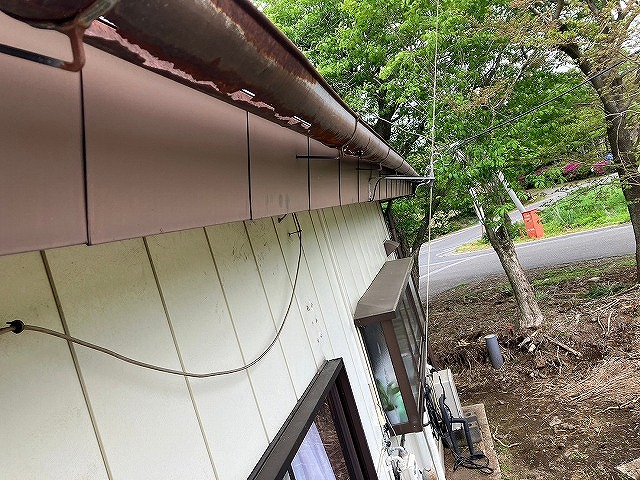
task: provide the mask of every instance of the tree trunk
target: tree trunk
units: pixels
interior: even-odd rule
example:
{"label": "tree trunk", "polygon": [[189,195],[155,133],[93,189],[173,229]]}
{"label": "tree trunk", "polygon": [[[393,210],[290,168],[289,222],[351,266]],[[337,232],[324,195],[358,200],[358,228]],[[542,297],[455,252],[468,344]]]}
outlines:
{"label": "tree trunk", "polygon": [[636,282],[640,282],[640,173],[636,155],[640,136],[640,126],[635,123],[629,121],[631,98],[637,94],[637,86],[633,87],[633,82],[624,83],[624,73],[621,66],[605,74],[597,76],[594,75],[596,69],[576,43],[561,44],[557,48],[574,60],[584,75],[591,79],[590,82],[602,104],[605,114],[607,137],[611,152],[614,156],[614,163],[617,169],[630,216],[635,238]]}
{"label": "tree trunk", "polygon": [[[536,300],[534,291],[517,257],[514,244],[509,234],[508,229],[501,225],[496,228],[489,224],[485,224],[486,233],[492,246],[497,254],[504,270],[507,275],[516,299],[520,314],[520,324],[516,326],[519,328],[536,328],[540,326],[544,318]],[[504,221],[509,221],[507,217]]]}
{"label": "tree trunk", "polygon": [[626,112],[620,114],[608,116],[607,126],[607,135],[610,147],[613,154],[623,192],[627,205],[634,233],[635,241],[636,276],[636,282],[640,282],[640,173],[634,150],[635,144],[640,133],[640,127],[628,127],[626,120]]}

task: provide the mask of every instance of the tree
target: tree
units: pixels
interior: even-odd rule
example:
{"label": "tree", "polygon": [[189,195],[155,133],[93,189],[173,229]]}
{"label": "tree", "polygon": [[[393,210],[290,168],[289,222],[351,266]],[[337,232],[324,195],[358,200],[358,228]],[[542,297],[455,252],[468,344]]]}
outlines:
{"label": "tree", "polygon": [[554,49],[571,59],[593,88],[604,114],[607,138],[629,211],[636,243],[636,258],[637,280],[640,281],[640,147],[640,75],[638,71],[638,59],[640,27],[640,2],[636,0],[614,0],[610,1],[592,0],[573,1],[561,0],[515,0],[512,5],[518,13],[516,19],[520,34],[514,36],[514,41],[522,45],[532,45]]}
{"label": "tree", "polygon": [[[546,128],[561,115],[574,115],[574,105],[568,102],[561,103],[562,108],[549,106],[506,130],[497,131],[464,147],[470,162],[462,166],[451,156],[453,143],[474,134],[513,114],[519,113],[558,86],[558,77],[566,78],[566,73],[543,71],[540,51],[511,44],[508,37],[498,30],[482,28],[497,10],[512,17],[513,11],[488,0],[442,0],[437,7],[435,2],[423,0],[268,0],[264,0],[264,10],[305,53],[334,88],[390,143],[420,171],[426,171],[432,152],[429,138],[432,126],[438,148],[432,210],[468,210],[472,202],[468,194],[469,176],[477,182],[485,180],[485,173],[499,169],[514,178],[528,170],[524,164],[537,165],[542,161],[533,153],[545,145],[551,153],[557,143],[550,140],[546,143],[533,133],[538,127]],[[392,228],[397,230],[406,254],[417,255],[428,231],[429,198],[423,191],[412,201],[397,201],[387,210]],[[487,211],[505,208],[504,204],[485,204]],[[431,122],[431,101],[436,101],[436,120]],[[437,76],[437,95],[433,100],[432,85],[433,76]],[[436,37],[441,44],[434,64]],[[486,195],[482,201],[495,202],[498,197]],[[504,262],[505,269],[515,268],[515,262]],[[535,302],[534,296],[525,296],[523,301]],[[582,89],[573,96],[584,97]],[[514,290],[521,288],[521,282],[513,285]],[[492,221],[504,218],[492,215]],[[496,223],[496,233],[502,231]]]}

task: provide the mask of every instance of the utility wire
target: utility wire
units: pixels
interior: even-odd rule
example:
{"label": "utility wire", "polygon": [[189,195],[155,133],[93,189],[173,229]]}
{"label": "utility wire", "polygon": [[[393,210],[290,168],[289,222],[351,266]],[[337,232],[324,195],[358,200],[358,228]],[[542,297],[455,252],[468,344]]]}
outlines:
{"label": "utility wire", "polygon": [[289,301],[280,326],[277,331],[275,336],[271,342],[263,352],[250,362],[242,366],[227,370],[202,373],[196,373],[179,370],[171,369],[140,361],[126,356],[106,348],[81,339],[76,338],[54,330],[34,325],[25,324],[20,320],[16,320],[7,323],[11,326],[0,328],[0,335],[11,332],[18,334],[24,331],[32,331],[59,338],[105,354],[127,363],[135,365],[140,367],[165,373],[175,375],[194,378],[206,378],[227,375],[240,372],[250,368],[262,360],[271,350],[279,339],[284,328],[293,303],[295,298],[295,293],[298,281],[303,250],[302,237],[302,230],[299,222],[295,214],[293,216],[297,231],[295,232],[298,236],[299,242],[299,249],[295,276]]}
{"label": "utility wire", "polygon": [[[427,225],[427,249],[426,282],[425,315],[425,324],[422,331],[427,332],[429,317],[430,269],[431,271],[431,236],[432,232],[433,204],[434,169],[435,153],[435,132],[436,110],[437,76],[438,54],[439,20],[440,1],[436,0],[435,32],[434,63],[434,70],[432,94],[432,106],[431,143],[429,174],[432,179],[429,184],[429,195]],[[426,359],[426,333],[425,334],[425,347],[424,356]]]}
{"label": "utility wire", "polygon": [[[571,93],[596,78],[612,70],[623,63],[630,61],[637,65],[630,68],[628,72],[638,69],[640,66],[637,61],[626,58],[615,63],[603,70],[591,76],[586,78],[578,84],[552,97],[520,114],[508,118],[478,133],[451,144],[443,153],[447,153],[451,150],[459,148],[468,143],[505,126],[513,123],[528,115]],[[377,116],[375,116],[380,120],[390,124],[400,130],[421,138],[429,138],[427,135],[421,134],[399,126],[395,123]]]}
{"label": "utility wire", "polygon": [[[623,63],[627,62],[627,59],[623,59],[613,64],[602,71],[587,78],[578,84],[564,91],[529,109],[522,113],[506,119],[478,133],[464,139],[451,145],[447,150],[458,148],[480,137],[492,132],[516,121],[526,116],[571,93],[592,80],[612,70]],[[637,65],[630,70],[639,68],[640,65]]]}

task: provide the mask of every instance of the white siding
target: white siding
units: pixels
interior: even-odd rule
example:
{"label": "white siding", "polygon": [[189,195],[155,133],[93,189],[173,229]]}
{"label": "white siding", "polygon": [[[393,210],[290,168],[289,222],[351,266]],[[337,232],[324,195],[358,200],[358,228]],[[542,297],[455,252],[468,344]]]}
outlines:
{"label": "white siding", "polygon": [[[189,379],[146,370],[77,346],[77,368],[85,385],[96,431],[68,345],[63,341],[27,332],[18,337],[7,335],[0,336],[0,355],[2,362],[0,407],[17,412],[0,426],[0,440],[33,452],[35,461],[26,463],[6,448],[0,454],[4,479],[107,478],[107,468],[112,480],[160,479],[174,478],[235,480],[247,477],[326,358],[343,357],[374,462],[378,462],[382,437],[366,360],[352,315],[357,302],[386,259],[382,244],[387,234],[377,202],[299,213],[303,245],[294,299],[281,337],[261,361],[244,372],[207,379]],[[0,276],[6,280],[0,288],[0,312],[3,318],[21,317],[25,322],[63,329],[52,292],[56,291],[70,334],[143,361],[172,368],[200,372],[231,369],[257,358],[273,339],[288,306],[298,267],[299,243],[292,214],[280,220],[272,218],[209,227],[96,246],[55,249],[43,253],[50,267],[50,279],[38,253],[0,258]],[[101,456],[98,439],[102,442],[105,460]]]}
{"label": "white siding", "polygon": [[[196,372],[231,369],[244,364],[243,358],[204,230],[196,229],[187,231],[149,237],[147,241],[169,316],[186,370]],[[248,374],[244,373],[201,379],[189,379],[207,442],[212,455],[216,471],[220,479],[246,478],[253,466],[238,461],[238,432],[253,432],[242,444],[244,453],[251,458],[259,457],[269,444]]]}
{"label": "white siding", "polygon": [[[184,378],[152,371],[129,365],[100,353],[79,347],[77,353],[82,374],[114,479],[167,479],[187,476],[193,479],[215,478]],[[177,352],[142,239],[89,247],[84,246],[50,250],[46,253],[53,279],[71,335],[97,344],[142,361],[180,370]]]}
{"label": "white siding", "polygon": [[[67,342],[32,333],[26,333],[14,338],[12,333],[0,336],[0,410],[4,412],[0,427],[0,478],[12,480],[67,479],[106,479],[107,475]],[[40,254],[36,253],[0,257],[0,298],[1,318],[8,321],[19,319],[29,323],[59,331],[63,329]]]}
{"label": "white siding", "polygon": [[[264,289],[243,222],[239,222],[207,228],[207,233],[228,305],[244,357],[245,363],[251,361],[260,355],[269,344],[277,332]],[[295,405],[297,399],[295,393],[287,361],[279,340],[272,350],[258,363],[250,369],[249,373],[267,434],[271,441]],[[238,440],[242,440],[251,432],[245,432]]]}

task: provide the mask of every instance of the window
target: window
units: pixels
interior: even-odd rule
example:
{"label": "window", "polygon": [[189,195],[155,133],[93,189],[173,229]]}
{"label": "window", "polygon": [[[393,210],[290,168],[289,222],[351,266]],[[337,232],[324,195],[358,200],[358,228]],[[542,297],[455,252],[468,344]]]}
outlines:
{"label": "window", "polygon": [[382,406],[389,422],[396,434],[421,431],[423,427],[422,379],[424,375],[424,357],[426,349],[426,335],[424,331],[424,315],[410,275],[413,262],[411,257],[386,262],[374,280],[358,303],[354,317],[356,324],[360,329]]}
{"label": "window", "polygon": [[269,447],[250,475],[248,480],[372,480],[377,478],[347,376],[341,359],[327,361],[318,373]]}

